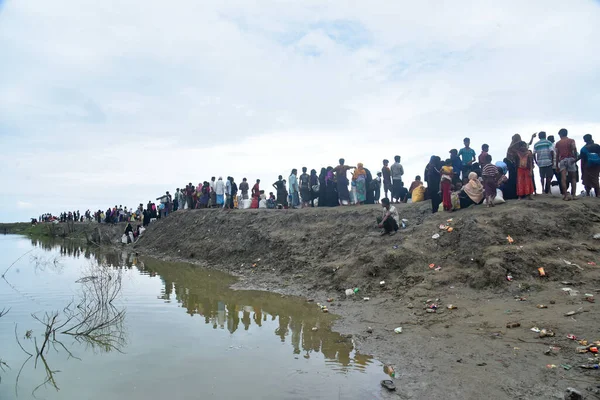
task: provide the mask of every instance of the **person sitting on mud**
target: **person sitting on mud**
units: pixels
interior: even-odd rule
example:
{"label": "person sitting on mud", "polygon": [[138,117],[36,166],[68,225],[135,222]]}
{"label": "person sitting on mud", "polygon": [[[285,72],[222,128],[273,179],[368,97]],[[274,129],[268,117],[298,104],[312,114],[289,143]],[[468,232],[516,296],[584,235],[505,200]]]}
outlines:
{"label": "person sitting on mud", "polygon": [[388,235],[393,236],[398,231],[399,227],[399,215],[397,210],[394,206],[390,204],[390,201],[387,197],[381,200],[381,204],[384,210],[383,213],[383,218],[378,218],[378,227],[383,229],[380,235]]}

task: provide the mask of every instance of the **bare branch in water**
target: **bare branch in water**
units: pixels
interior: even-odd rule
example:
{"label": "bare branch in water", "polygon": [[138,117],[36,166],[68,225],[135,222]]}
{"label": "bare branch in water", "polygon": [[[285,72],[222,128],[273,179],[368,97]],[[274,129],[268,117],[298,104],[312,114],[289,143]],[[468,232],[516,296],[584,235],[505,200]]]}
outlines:
{"label": "bare branch in water", "polygon": [[5,277],[6,274],[12,267],[15,264],[26,255],[30,253],[36,249],[34,248],[33,248],[22,255],[15,260],[4,272],[1,276],[2,278],[6,280]]}
{"label": "bare branch in water", "polygon": [[[17,332],[17,325],[15,325],[15,337],[20,348],[29,356],[20,368],[14,392],[18,395],[18,380],[25,365],[30,359],[34,357],[34,368],[36,368],[40,359],[46,374],[44,382],[36,387],[32,393],[34,397],[37,390],[46,385],[50,385],[59,391],[54,375],[60,371],[50,369],[47,357],[48,352],[51,346],[57,352],[62,348],[68,354],[68,358],[80,359],[73,354],[60,340],[60,335],[68,335],[88,347],[106,352],[114,350],[121,352],[126,343],[126,336],[124,332],[124,324],[125,310],[116,308],[113,303],[121,293],[122,285],[122,274],[120,270],[96,263],[91,263],[83,278],[77,281],[81,286],[81,292],[77,304],[72,301],[60,311],[46,312],[42,317],[32,313],[32,318],[44,325],[43,339],[39,345],[36,337],[33,338],[35,352],[26,350],[20,342]],[[26,338],[31,338],[31,331],[27,331]]]}
{"label": "bare branch in water", "polygon": [[10,308],[6,309],[7,308],[3,308],[0,312],[0,317],[2,317],[6,315],[10,310]]}
{"label": "bare branch in water", "polygon": [[25,350],[23,346],[21,344],[18,337],[17,330],[17,324],[15,324],[15,338],[18,344],[22,351],[29,355],[30,357],[34,357],[32,356],[34,355]]}

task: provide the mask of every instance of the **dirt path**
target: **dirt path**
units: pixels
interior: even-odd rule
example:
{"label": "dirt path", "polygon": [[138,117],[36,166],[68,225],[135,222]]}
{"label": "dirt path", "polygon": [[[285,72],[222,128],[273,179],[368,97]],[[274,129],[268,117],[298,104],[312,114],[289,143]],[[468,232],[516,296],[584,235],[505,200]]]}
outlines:
{"label": "dirt path", "polygon": [[[600,201],[589,199],[569,202],[539,197],[533,201],[513,201],[490,210],[481,206],[452,213],[429,214],[429,203],[399,206],[401,217],[408,219],[407,228],[394,237],[379,237],[373,221],[382,212],[379,206],[292,210],[182,211],[151,225],[135,247],[139,252],[165,259],[183,260],[226,271],[242,277],[237,288],[266,290],[298,295],[327,305],[331,312],[341,316],[336,329],[352,335],[362,353],[371,354],[395,367],[398,392],[390,398],[480,399],[484,396],[495,399],[514,399],[561,398],[566,387],[576,387],[590,399],[600,395],[587,390],[600,383],[600,370],[582,370],[578,365],[598,362],[593,353],[577,354],[577,341],[567,339],[568,333],[591,342],[600,340],[598,304],[587,301],[585,294],[600,295],[600,240],[594,240],[592,235],[600,233]],[[531,327],[551,329],[556,336],[540,338]],[[357,295],[346,297],[344,289],[359,287]],[[434,302],[439,306],[435,313],[427,312],[426,307]],[[507,328],[509,322],[519,322],[521,327]],[[440,229],[441,224],[452,226],[452,232]],[[539,277],[538,267],[543,267],[547,276]],[[403,334],[394,333],[395,327],[403,327]],[[458,307],[449,311],[449,303]],[[549,308],[536,308],[539,303]],[[571,311],[577,315],[564,316]]]}

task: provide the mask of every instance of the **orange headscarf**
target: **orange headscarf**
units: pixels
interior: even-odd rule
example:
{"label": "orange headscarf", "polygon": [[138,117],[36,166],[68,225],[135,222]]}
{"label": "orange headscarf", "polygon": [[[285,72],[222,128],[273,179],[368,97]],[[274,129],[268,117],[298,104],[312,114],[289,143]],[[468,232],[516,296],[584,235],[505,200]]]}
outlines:
{"label": "orange headscarf", "polygon": [[356,169],[354,170],[352,179],[355,180],[356,180],[362,175],[366,177],[366,175],[367,175],[362,163],[358,163]]}

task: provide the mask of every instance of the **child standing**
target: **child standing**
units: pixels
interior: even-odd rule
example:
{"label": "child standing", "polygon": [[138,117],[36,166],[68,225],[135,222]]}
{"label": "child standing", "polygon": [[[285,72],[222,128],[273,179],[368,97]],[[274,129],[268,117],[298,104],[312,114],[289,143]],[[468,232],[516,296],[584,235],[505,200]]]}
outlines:
{"label": "child standing", "polygon": [[451,159],[447,159],[444,166],[441,169],[441,183],[442,199],[443,207],[445,211],[452,211],[451,186],[452,186],[453,172],[452,161]]}
{"label": "child standing", "polygon": [[491,155],[486,154],[484,160],[485,164],[482,171],[482,175],[483,179],[486,202],[488,207],[494,207],[494,200],[496,196],[498,177],[498,168],[491,163],[492,159]]}

